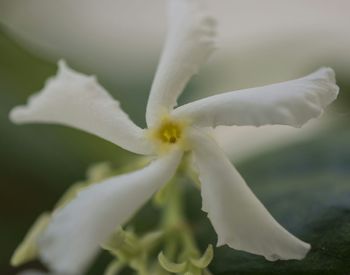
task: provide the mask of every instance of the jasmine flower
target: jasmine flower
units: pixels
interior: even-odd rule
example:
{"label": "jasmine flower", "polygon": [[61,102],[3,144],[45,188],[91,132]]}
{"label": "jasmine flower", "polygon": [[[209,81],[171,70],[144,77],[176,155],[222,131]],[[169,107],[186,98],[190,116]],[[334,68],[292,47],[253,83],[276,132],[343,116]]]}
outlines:
{"label": "jasmine flower", "polygon": [[337,97],[338,91],[333,70],[329,68],[322,68],[307,76],[294,80],[261,87],[218,94],[175,108],[177,99],[187,83],[214,50],[216,29],[215,20],[206,13],[201,0],[169,0],[169,30],[165,45],[150,93],[146,113],[147,129],[142,129],[133,123],[121,108],[119,102],[112,98],[104,88],[99,85],[95,77],[79,73],[68,67],[64,61],[60,61],[57,75],[49,80],[39,93],[30,98],[27,105],[14,108],[9,116],[14,123],[55,123],[77,128],[96,135],[134,153],[154,156],[154,160],[147,166],[134,172],[111,178],[90,186],[78,193],[77,197],[65,206],[56,210],[38,242],[40,258],[55,272],[66,274],[81,274],[117,226],[124,223],[160,188],[173,177],[184,153],[188,151],[192,153],[195,167],[201,183],[202,209],[206,212],[218,236],[218,245],[226,244],[232,248],[263,256],[269,261],[296,259],[303,259],[310,249],[310,245],[293,236],[276,221],[257,198],[211,136],[210,129],[220,125],[247,125],[258,126],[279,124],[300,127],[309,120],[320,116],[325,108]]}

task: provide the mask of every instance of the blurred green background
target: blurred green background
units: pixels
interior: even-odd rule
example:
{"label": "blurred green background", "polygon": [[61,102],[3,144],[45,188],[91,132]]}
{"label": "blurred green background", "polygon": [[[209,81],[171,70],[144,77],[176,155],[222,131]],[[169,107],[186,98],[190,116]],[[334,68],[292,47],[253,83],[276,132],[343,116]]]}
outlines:
{"label": "blurred green background", "polygon": [[[337,61],[327,58],[328,64],[335,67],[341,92],[336,102],[327,112],[329,118],[326,126],[309,137],[297,142],[288,142],[285,146],[276,148],[271,147],[256,154],[252,154],[235,164],[254,191],[279,222],[302,239],[312,244],[313,250],[305,260],[273,263],[268,262],[259,257],[231,250],[226,247],[216,249],[215,258],[209,269],[215,274],[315,274],[348,274],[350,267],[350,140],[349,108],[350,72],[338,65]],[[25,102],[28,96],[42,88],[44,81],[56,72],[56,65],[46,59],[30,53],[7,34],[5,27],[0,27],[0,206],[0,274],[15,274],[19,269],[14,269],[9,266],[9,260],[13,251],[37,216],[45,210],[49,210],[68,186],[85,177],[86,170],[93,162],[110,161],[116,168],[128,162],[136,156],[98,138],[79,131],[58,126],[38,125],[15,126],[8,121],[9,110],[14,106]],[[130,79],[128,88],[122,79],[99,76],[100,82],[117,98],[122,102],[122,106],[138,124],[145,125],[143,117],[147,95],[153,73],[148,72],[141,76]],[[215,243],[216,236],[204,214],[200,210],[200,197],[197,191],[189,188],[187,202],[188,215],[198,238],[199,246],[204,249],[208,243]],[[194,79],[186,91],[197,91],[199,87],[215,86],[212,81],[218,73],[222,77],[222,64],[216,63],[207,69],[206,78]],[[147,215],[156,215],[147,207],[136,216],[137,224],[145,224],[143,228],[151,227],[153,219],[149,219]],[[105,254],[92,269],[91,274],[101,274],[104,265],[110,257]],[[93,68],[73,62],[72,66],[77,70],[93,74]],[[38,263],[30,263],[20,269],[36,267]],[[309,63],[301,73],[320,62]],[[191,97],[202,97],[205,93],[197,94]]]}

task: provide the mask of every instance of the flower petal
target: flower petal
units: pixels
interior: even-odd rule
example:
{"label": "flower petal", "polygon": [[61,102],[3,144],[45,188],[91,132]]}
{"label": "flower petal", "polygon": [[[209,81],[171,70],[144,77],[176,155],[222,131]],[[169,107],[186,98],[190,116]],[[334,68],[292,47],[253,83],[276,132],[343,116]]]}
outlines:
{"label": "flower petal", "polygon": [[11,120],[16,123],[51,123],[60,124],[77,128],[96,135],[118,145],[127,150],[141,154],[148,154],[152,153],[152,148],[144,137],[144,131],[134,124],[120,107],[119,102],[113,99],[104,88],[99,85],[94,76],[88,76],[77,72],[69,68],[64,61],[60,61],[58,72],[56,76],[48,80],[45,86],[41,91],[30,98],[26,106],[20,106],[13,109],[10,114]]}
{"label": "flower petal", "polygon": [[305,77],[294,80],[261,87],[230,92],[217,95],[202,99],[182,106],[174,110],[174,117],[185,117],[191,119],[194,124],[198,126],[237,125],[249,125],[258,126],[272,124],[288,125],[296,127],[300,127],[310,119],[320,116],[326,106],[336,99],[339,89],[335,82],[335,72],[330,68],[322,68]]}
{"label": "flower petal", "polygon": [[293,259],[303,259],[306,255],[310,248],[310,245],[298,239],[285,230],[269,213],[259,200],[254,195],[238,172],[234,168],[222,151],[210,137],[197,132],[192,132],[192,141],[194,145],[194,150],[195,164],[198,170],[201,183],[201,190],[203,202],[203,211],[207,212],[210,220],[218,235],[218,245],[228,244],[232,248],[264,256],[267,260],[274,261],[280,259],[284,260]]}
{"label": "flower petal", "polygon": [[181,94],[185,86],[190,79],[198,70],[201,64],[204,63],[214,48],[215,24],[214,19],[207,15],[202,6],[202,0],[169,0],[169,12],[168,21],[169,29],[163,52],[158,67],[151,90],[148,102],[146,116],[148,126],[154,125],[161,114],[171,110],[176,104],[177,97]]}
{"label": "flower petal", "polygon": [[134,213],[139,208],[151,197],[153,193],[173,176],[180,161],[182,153],[178,151],[173,152],[153,162],[148,166],[132,173],[115,177],[98,184],[95,184],[80,192],[75,200],[74,200],[65,207],[54,212],[51,222],[39,241],[40,255],[43,261],[54,271],[61,274],[83,274],[89,263],[99,251],[99,245],[106,241],[116,227],[126,222]]}

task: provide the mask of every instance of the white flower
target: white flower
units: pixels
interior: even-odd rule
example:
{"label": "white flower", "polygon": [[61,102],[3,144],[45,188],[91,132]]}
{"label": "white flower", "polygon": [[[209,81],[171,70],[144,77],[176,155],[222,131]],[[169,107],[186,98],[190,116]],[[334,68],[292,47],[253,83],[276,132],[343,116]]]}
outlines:
{"label": "white flower", "polygon": [[208,128],[220,125],[247,125],[260,126],[270,124],[279,124],[300,127],[310,119],[320,116],[324,108],[334,100],[338,93],[333,69],[323,68],[303,78],[262,87],[219,94],[175,108],[176,100],[191,77],[206,60],[214,48],[215,22],[201,6],[201,0],[169,0],[169,18],[170,28],[165,46],[151,90],[146,113],[147,129],[142,129],[135,125],[121,109],[118,101],[114,100],[97,82],[95,78],[72,71],[63,61],[59,61],[59,70],[56,76],[48,81],[43,90],[31,98],[26,106],[17,107],[9,114],[13,122],[20,123],[55,123],[75,127],[97,135],[134,153],[155,156],[155,160],[145,168],[128,174],[114,177],[87,188],[79,193],[76,199],[54,213],[51,221],[39,241],[40,257],[55,272],[72,274],[81,273],[99,250],[99,245],[105,241],[116,227],[124,223],[165,183],[173,177],[184,151],[190,150],[194,157],[194,163],[200,177],[203,206],[218,235],[218,245],[226,244],[233,248],[264,256],[268,260],[303,259],[310,249],[310,245],[296,238],[279,225],[255,196],[208,132]]}

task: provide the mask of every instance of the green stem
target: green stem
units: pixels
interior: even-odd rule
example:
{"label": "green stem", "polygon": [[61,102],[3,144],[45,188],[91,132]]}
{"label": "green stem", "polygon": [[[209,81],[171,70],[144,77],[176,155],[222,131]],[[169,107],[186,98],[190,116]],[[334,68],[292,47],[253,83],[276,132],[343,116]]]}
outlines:
{"label": "green stem", "polygon": [[162,227],[165,231],[168,237],[167,239],[165,253],[168,258],[174,260],[176,256],[176,251],[179,243],[181,244],[182,250],[181,257],[184,260],[189,257],[198,257],[200,253],[199,252],[195,243],[192,232],[187,223],[183,207],[183,189],[180,181],[174,180],[168,184],[167,189],[167,199],[164,207],[162,219]]}
{"label": "green stem", "polygon": [[163,206],[163,210],[161,223],[161,227],[164,231],[166,237],[166,241],[164,249],[165,253],[169,259],[174,259],[176,256],[178,248],[178,236],[177,232],[180,228],[182,223],[182,212],[181,197],[179,189],[175,180],[168,183],[167,190],[166,200]]}

